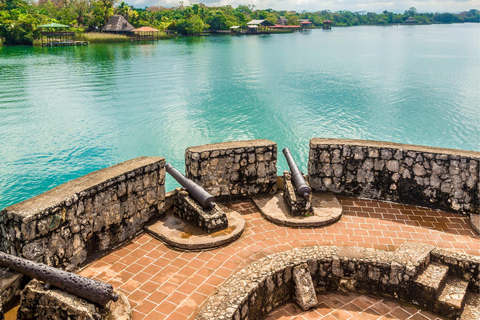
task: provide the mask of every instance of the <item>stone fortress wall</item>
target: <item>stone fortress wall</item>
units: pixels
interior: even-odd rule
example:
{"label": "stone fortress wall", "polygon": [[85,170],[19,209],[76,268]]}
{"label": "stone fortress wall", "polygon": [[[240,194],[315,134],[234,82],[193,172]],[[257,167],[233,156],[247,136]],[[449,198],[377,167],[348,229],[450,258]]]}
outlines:
{"label": "stone fortress wall", "polygon": [[[166,210],[165,175],[165,159],[158,157],[140,157],[97,171],[59,186],[47,192],[0,211],[0,250],[5,252],[66,270],[73,271],[141,232],[146,222],[164,214]],[[308,165],[309,181],[314,191],[332,191],[338,194],[424,206],[470,215],[479,213],[479,176],[480,152],[463,151],[371,141],[314,138],[310,142],[310,152]],[[268,140],[252,140],[219,143],[187,148],[185,155],[185,175],[220,199],[251,196],[261,193],[275,193],[277,189],[277,144]],[[290,290],[293,283],[277,278],[279,292],[285,293],[272,304],[266,300],[253,308],[242,306],[239,311],[244,318],[243,308],[247,308],[249,314],[263,313],[267,309],[282,302]],[[248,293],[255,295],[270,292],[271,281],[265,278],[266,283],[262,290]],[[447,265],[453,260],[440,254],[438,260]],[[478,290],[478,282],[470,281],[470,285]],[[461,277],[469,273],[462,270],[457,276]],[[471,279],[478,279],[478,271]],[[432,260],[437,255],[432,251]],[[461,270],[452,266],[451,270]]]}
{"label": "stone fortress wall", "polygon": [[[135,236],[147,221],[165,213],[165,158],[141,157],[97,171],[59,186],[45,193],[4,209],[0,213],[0,250],[32,260],[68,270],[74,270],[109,249]],[[323,139],[313,138],[310,143],[310,153],[308,165],[309,181],[314,191],[332,191],[339,194],[418,205],[466,214],[479,214],[479,172],[480,152],[474,152],[359,140]],[[242,196],[252,196],[259,193],[275,193],[277,189],[277,143],[267,140],[251,140],[211,144],[188,148],[185,153],[186,176],[203,187],[214,196],[225,199]]]}
{"label": "stone fortress wall", "polygon": [[0,250],[34,261],[67,270],[75,270],[81,265],[94,259],[107,250],[137,235],[142,229],[144,224],[157,214],[164,212],[165,194],[165,159],[157,157],[140,157],[89,174],[61,185],[47,192],[0,211]]}
{"label": "stone fortress wall", "polygon": [[479,176],[480,156],[479,152],[457,150],[372,141],[339,139],[319,139],[315,138],[310,141],[310,150],[308,168],[311,187],[316,191],[332,191],[339,194],[364,198],[390,201],[421,206],[469,215],[479,213],[479,201],[480,185]]}

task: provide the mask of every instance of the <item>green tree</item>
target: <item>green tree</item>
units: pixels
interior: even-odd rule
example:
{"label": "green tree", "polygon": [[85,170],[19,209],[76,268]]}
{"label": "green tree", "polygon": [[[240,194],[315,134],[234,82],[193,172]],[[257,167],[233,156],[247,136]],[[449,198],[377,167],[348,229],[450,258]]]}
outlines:
{"label": "green tree", "polygon": [[13,9],[8,11],[4,10],[0,11],[0,37],[5,39],[5,43],[27,44],[31,44],[35,38],[40,37],[40,30],[36,27],[41,24],[47,18],[36,14],[29,14],[20,9]]}
{"label": "green tree", "polygon": [[93,10],[94,22],[93,22],[95,26],[101,26],[105,25],[113,14],[114,10],[114,8],[115,0],[97,0],[93,2]]}
{"label": "green tree", "polygon": [[129,20],[133,12],[132,8],[127,4],[123,1],[114,9],[115,14],[117,14],[122,15],[125,19]]}
{"label": "green tree", "polygon": [[183,18],[176,21],[173,27],[179,33],[186,35],[196,35],[201,33],[204,29],[208,28],[208,24],[207,24],[197,15],[192,15],[191,17],[187,18]]}
{"label": "green tree", "polygon": [[221,11],[210,11],[207,17],[206,22],[210,27],[213,30],[226,30],[231,26],[229,26],[226,18],[224,13]]}
{"label": "green tree", "polygon": [[410,7],[409,9],[404,12],[404,15],[408,17],[413,17],[417,15],[417,11],[415,7]]}

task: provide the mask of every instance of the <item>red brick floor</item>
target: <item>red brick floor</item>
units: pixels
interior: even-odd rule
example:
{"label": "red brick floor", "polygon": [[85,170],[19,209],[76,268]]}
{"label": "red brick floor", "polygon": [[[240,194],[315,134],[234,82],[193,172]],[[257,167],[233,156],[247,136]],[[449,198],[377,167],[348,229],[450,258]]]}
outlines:
{"label": "red brick floor", "polygon": [[348,319],[357,320],[371,320],[375,319],[394,320],[439,320],[442,319],[432,314],[414,307],[402,305],[396,302],[378,298],[350,293],[346,294],[332,293],[322,295],[317,295],[319,306],[315,309],[303,311],[294,303],[289,303],[271,312],[264,320],[314,320],[318,319],[329,320],[344,320]]}
{"label": "red brick floor", "polygon": [[358,246],[375,248],[385,250],[393,250],[407,240],[421,242],[470,254],[480,256],[480,241],[471,228],[467,217],[418,207],[341,197],[340,201],[344,207],[344,214],[340,221],[327,227],[302,229],[277,226],[263,219],[252,201],[237,201],[227,205],[243,214],[246,221],[246,228],[241,238],[227,246],[208,251],[188,252],[169,248],[160,241],[145,234],[88,266],[79,274],[109,283],[127,295],[133,310],[134,320],[149,319],[193,319],[201,306],[220,284],[227,278],[252,262],[270,254],[298,247],[317,245]]}

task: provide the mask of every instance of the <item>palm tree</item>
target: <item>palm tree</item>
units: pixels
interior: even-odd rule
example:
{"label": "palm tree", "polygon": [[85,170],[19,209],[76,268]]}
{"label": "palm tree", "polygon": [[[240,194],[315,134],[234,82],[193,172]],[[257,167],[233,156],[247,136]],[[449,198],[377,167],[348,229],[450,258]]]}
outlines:
{"label": "palm tree", "polygon": [[131,7],[123,1],[122,1],[120,5],[115,9],[115,13],[121,15],[128,21],[133,11]]}

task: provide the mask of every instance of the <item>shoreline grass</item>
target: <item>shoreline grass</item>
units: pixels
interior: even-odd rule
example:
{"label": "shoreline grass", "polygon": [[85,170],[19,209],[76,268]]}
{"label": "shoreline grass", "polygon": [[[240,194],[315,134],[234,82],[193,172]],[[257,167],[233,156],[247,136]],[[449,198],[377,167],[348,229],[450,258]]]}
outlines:
{"label": "shoreline grass", "polygon": [[129,42],[130,38],[124,35],[117,34],[101,33],[84,33],[76,36],[76,40],[79,41],[87,41],[90,43],[108,43]]}

